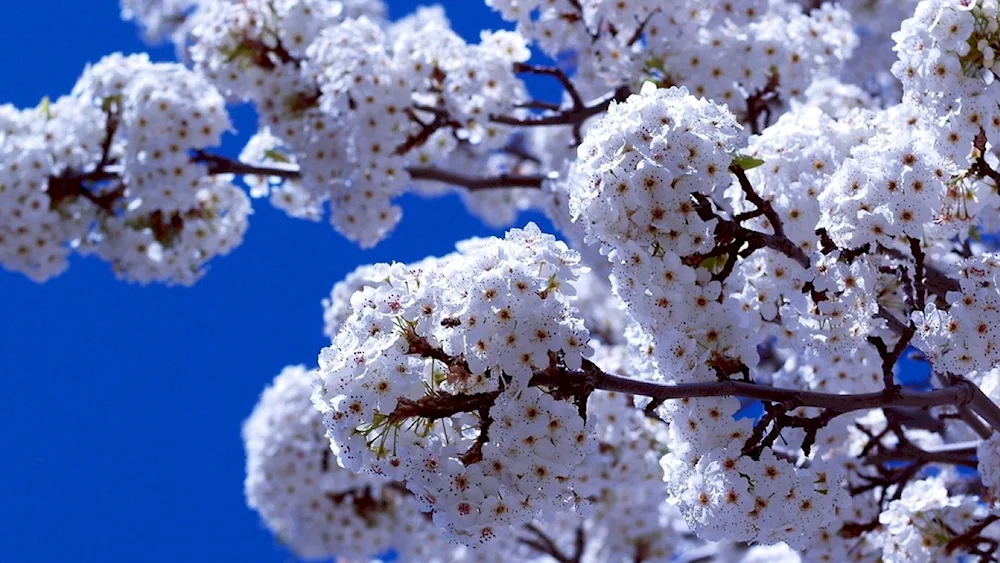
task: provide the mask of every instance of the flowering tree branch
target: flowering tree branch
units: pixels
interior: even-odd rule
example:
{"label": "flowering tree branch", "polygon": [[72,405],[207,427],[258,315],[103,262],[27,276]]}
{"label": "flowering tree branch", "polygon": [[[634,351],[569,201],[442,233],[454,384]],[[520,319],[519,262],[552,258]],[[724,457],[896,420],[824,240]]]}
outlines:
{"label": "flowering tree branch", "polygon": [[462,187],[470,191],[513,188],[540,189],[547,176],[539,174],[531,175],[505,174],[477,177],[431,167],[425,168],[408,168],[407,171],[413,180],[421,180],[441,182]]}
{"label": "flowering tree branch", "polygon": [[[471,191],[510,188],[524,188],[539,189],[547,176],[541,175],[501,174],[493,176],[472,176],[432,167],[413,167],[406,169],[412,179],[439,182],[463,187]],[[287,179],[297,179],[301,175],[297,167],[284,165],[251,165],[223,157],[202,152],[195,156],[195,161],[209,164],[209,174],[226,174],[272,176]]]}
{"label": "flowering tree branch", "polygon": [[[950,555],[960,548],[968,549],[971,554],[979,555],[981,561],[996,561],[995,554],[999,546],[996,540],[982,537],[982,532],[989,526],[1000,519],[1000,515],[994,514],[989,514],[964,532],[958,535],[946,544],[944,552],[946,555]],[[983,544],[987,545],[986,550],[982,550],[978,547]]]}
{"label": "flowering tree branch", "polygon": [[729,168],[730,172],[735,175],[742,190],[747,199],[766,217],[776,236],[785,237],[784,226],[780,217],[774,209],[770,202],[763,199],[756,191],[748,178],[744,169],[739,165],[734,163]]}
{"label": "flowering tree branch", "polygon": [[704,258],[722,254],[729,254],[732,264],[727,263],[727,270],[731,271],[736,259],[735,253],[746,244],[750,246],[744,253],[744,258],[757,249],[767,247],[783,254],[794,260],[807,270],[810,265],[810,260],[803,250],[785,236],[782,222],[769,203],[757,194],[741,166],[732,163],[730,170],[736,177],[748,199],[756,205],[759,212],[768,218],[775,232],[774,234],[763,233],[743,227],[740,222],[746,219],[745,215],[739,219],[726,219],[717,213],[711,200],[702,194],[695,194],[696,210],[702,221],[716,221],[715,235],[717,242],[716,249],[706,254],[694,255],[685,259],[686,264],[697,266]]}
{"label": "flowering tree branch", "polygon": [[[711,382],[672,384],[634,379],[605,372],[590,361],[585,360],[581,370],[572,370],[556,365],[535,373],[529,384],[548,388],[561,395],[586,397],[595,390],[613,391],[629,395],[647,397],[659,402],[678,399],[720,397],[740,397],[759,400],[780,405],[784,411],[800,407],[813,407],[825,410],[825,423],[837,416],[857,411],[884,408],[924,408],[971,405],[976,409],[977,385],[963,378],[956,378],[946,387],[924,392],[895,388],[880,392],[853,394],[840,394],[774,387],[751,382],[728,380]],[[452,394],[441,392],[427,395],[417,401],[402,399],[388,416],[392,420],[420,417],[434,420],[465,412],[475,412],[494,403],[499,395],[500,390],[475,394]],[[412,331],[406,335],[410,346],[410,353],[466,369],[463,359],[449,356]]]}
{"label": "flowering tree branch", "polygon": [[588,119],[605,112],[610,104],[614,101],[621,102],[625,100],[631,92],[627,86],[620,86],[615,91],[581,106],[573,106],[550,115],[522,117],[502,116],[490,116],[493,122],[514,126],[525,127],[536,127],[545,126],[568,125],[578,128]]}
{"label": "flowering tree branch", "polygon": [[780,78],[777,72],[772,72],[765,86],[748,97],[746,101],[747,110],[743,120],[749,125],[752,134],[759,135],[770,123],[772,116],[773,109],[780,101],[777,91],[780,84]]}
{"label": "flowering tree branch", "polygon": [[[121,179],[119,174],[110,166],[89,173],[77,174],[68,174],[50,179],[48,192],[54,207],[71,198],[82,197],[109,214],[114,211],[117,201],[124,195],[125,187],[120,183],[111,190],[104,191],[96,190],[94,186]],[[432,167],[413,167],[406,169],[413,180],[439,182],[454,185],[472,191],[515,188],[540,189],[546,179],[545,175],[500,174],[491,176],[473,176]],[[281,164],[257,165],[246,163],[203,151],[195,151],[191,161],[207,165],[209,175],[231,174],[281,178],[293,181],[301,176],[298,166]]]}
{"label": "flowering tree branch", "polygon": [[570,97],[573,109],[579,110],[584,108],[586,104],[573,83],[563,70],[557,67],[534,65],[523,63],[515,63],[513,69],[515,73],[526,74],[544,75],[552,77],[559,81],[564,90]]}
{"label": "flowering tree branch", "polygon": [[959,465],[975,468],[977,464],[975,457],[978,442],[965,442],[955,443],[929,448],[921,448],[907,442],[895,448],[871,454],[864,459],[864,463],[870,465],[877,465],[889,462],[910,461],[919,461],[925,463],[937,463]]}

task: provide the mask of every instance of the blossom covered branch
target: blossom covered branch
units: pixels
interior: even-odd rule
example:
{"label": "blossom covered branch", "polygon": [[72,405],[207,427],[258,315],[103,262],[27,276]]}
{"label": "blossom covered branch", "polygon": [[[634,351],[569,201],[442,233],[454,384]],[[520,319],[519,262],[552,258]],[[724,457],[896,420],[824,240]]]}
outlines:
{"label": "blossom covered branch", "polygon": [[[705,553],[724,560],[797,558],[806,561],[995,559],[1000,541],[1000,257],[993,233],[1000,231],[1000,80],[1000,10],[996,1],[810,2],[787,0],[679,0],[668,9],[656,1],[491,0],[487,3],[513,28],[462,39],[438,8],[422,9],[394,23],[376,0],[125,0],[126,15],[177,44],[184,64],[153,63],[143,56],[113,55],[86,69],[70,95],[28,109],[0,108],[0,264],[43,281],[64,271],[70,252],[99,254],[126,280],[192,284],[209,261],[240,244],[254,198],[264,198],[294,218],[330,221],[345,237],[367,248],[387,238],[401,216],[400,195],[456,191],[471,212],[496,227],[512,224],[521,210],[541,210],[561,232],[560,240],[533,225],[459,243],[453,253],[406,264],[361,266],[335,287],[323,311],[329,341],[314,371],[293,367],[279,375],[245,425],[248,502],[300,556],[366,558],[389,549],[412,561],[675,561]],[[252,104],[258,125],[237,159],[212,151],[232,128],[227,107]],[[559,99],[534,95],[529,76],[558,91]],[[555,64],[531,64],[537,54]]]}

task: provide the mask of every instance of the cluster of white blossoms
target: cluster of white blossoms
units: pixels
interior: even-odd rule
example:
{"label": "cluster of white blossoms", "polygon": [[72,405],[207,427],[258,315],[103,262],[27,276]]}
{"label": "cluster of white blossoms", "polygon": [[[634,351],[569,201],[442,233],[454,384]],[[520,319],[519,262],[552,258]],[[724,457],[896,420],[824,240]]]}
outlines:
{"label": "cluster of white blossoms", "polygon": [[96,213],[88,204],[65,200],[50,192],[50,177],[60,175],[68,166],[93,167],[100,160],[101,110],[72,98],[62,98],[53,103],[44,103],[38,108],[19,110],[9,105],[0,106],[0,233],[0,262],[7,269],[22,273],[37,281],[43,281],[64,271],[68,266],[67,258],[71,251],[66,241],[83,238]]}
{"label": "cluster of white blossoms", "polygon": [[987,489],[993,499],[1000,499],[1000,436],[992,436],[990,439],[981,441],[977,448],[978,468],[983,484]]}
{"label": "cluster of white blossoms", "polygon": [[121,17],[127,21],[136,21],[142,28],[147,40],[152,41],[160,41],[182,29],[187,19],[187,15],[198,5],[199,0],[121,0]]}
{"label": "cluster of white blossoms", "polygon": [[[433,513],[434,522],[450,536],[472,543],[490,541],[507,529],[571,504],[574,474],[593,444],[575,405],[528,385],[534,376],[555,364],[578,370],[587,351],[588,333],[567,297],[578,274],[578,255],[530,223],[524,230],[511,230],[504,239],[477,239],[459,244],[459,252],[415,269],[400,264],[377,266],[368,272],[368,282],[351,297],[352,312],[322,356],[316,391],[339,462],[350,470],[380,474],[402,482]],[[452,411],[424,413],[422,405],[470,395],[491,400],[474,408],[458,402]]]}
{"label": "cluster of white blossoms", "polygon": [[[631,397],[622,394],[597,391],[590,396],[587,406],[588,423],[592,425],[598,445],[580,471],[579,480],[574,492],[581,500],[580,515],[575,517],[586,530],[590,548],[586,561],[625,561],[641,553],[643,561],[669,562],[693,542],[683,540],[683,524],[675,507],[666,501],[668,491],[658,460],[667,450],[667,425],[648,417],[633,406]],[[627,370],[628,350],[622,345],[596,345],[593,361],[607,372],[616,373]]]}
{"label": "cluster of white blossoms", "polygon": [[689,527],[703,539],[716,541],[724,539],[770,544],[784,542],[796,549],[803,549],[810,545],[825,528],[834,522],[836,515],[850,505],[850,499],[843,484],[843,471],[837,466],[816,460],[809,466],[798,467],[765,448],[755,458],[742,452],[751,432],[752,420],[733,420],[739,405],[735,398],[684,401],[661,411],[671,421],[669,446],[671,451],[660,460],[672,495]]}
{"label": "cluster of white blossoms", "polygon": [[927,130],[899,130],[874,136],[864,145],[856,147],[829,181],[828,190],[819,198],[826,220],[821,222],[834,242],[841,248],[856,248],[868,244],[890,245],[897,237],[921,237],[925,225],[934,221],[943,208],[946,191],[945,183],[951,176],[947,162],[932,148],[934,140]]}
{"label": "cluster of white blossoms", "polygon": [[[332,340],[336,338],[337,334],[344,323],[351,315],[353,311],[351,299],[354,294],[373,282],[370,280],[379,280],[380,265],[362,265],[351,272],[342,280],[337,282],[332,289],[329,298],[323,299],[321,303],[323,308],[324,334]],[[409,268],[418,270],[422,269],[419,264],[412,264]]]}
{"label": "cluster of white blossoms", "polygon": [[158,281],[190,285],[203,273],[202,265],[215,256],[225,254],[241,242],[250,210],[248,199],[227,174],[208,175],[208,165],[193,157],[195,152],[218,144],[230,125],[223,98],[202,76],[176,64],[151,63],[145,55],[124,56],[115,54],[86,69],[71,95],[26,111],[4,106],[0,149],[0,209],[11,217],[0,225],[0,256],[5,266],[43,280],[64,271],[70,251],[97,255],[111,263],[118,276],[140,282]]}
{"label": "cluster of white blossoms", "polygon": [[650,82],[623,104],[612,104],[607,114],[590,130],[579,150],[579,181],[569,186],[569,204],[575,220],[584,226],[589,240],[599,244],[612,262],[615,291],[627,305],[630,313],[655,339],[658,365],[676,381],[708,380],[715,377],[708,364],[725,356],[746,359],[749,366],[756,356],[753,325],[739,325],[747,318],[736,301],[722,297],[722,284],[689,264],[692,258],[713,249],[713,226],[704,214],[709,197],[720,194],[730,183],[729,168],[740,128],[725,108],[690,95],[683,88],[657,89]]}
{"label": "cluster of white blossoms", "polygon": [[[948,548],[949,541],[954,537],[955,531],[968,529],[987,513],[975,496],[951,494],[942,480],[932,478],[914,482],[901,493],[900,498],[889,503],[888,509],[879,515],[879,522],[885,527],[880,536],[883,542],[882,560],[888,563],[904,563],[950,560],[966,553]],[[987,527],[980,535],[995,541],[1000,540],[1000,524]]]}
{"label": "cluster of white blossoms", "polygon": [[300,557],[307,559],[326,559],[333,557],[352,559],[370,559],[391,550],[416,557],[408,560],[433,561],[429,554],[435,549],[449,551],[449,546],[439,538],[411,498],[397,484],[373,475],[357,474],[339,467],[326,439],[322,413],[312,407],[312,375],[302,366],[288,366],[264,392],[242,430],[247,459],[245,489],[247,502],[279,540]]}
{"label": "cluster of white blossoms", "polygon": [[749,111],[748,99],[765,91],[791,98],[801,96],[814,76],[838,76],[842,62],[848,58],[857,40],[847,11],[829,4],[806,14],[798,4],[781,0],[687,0],[674,3],[667,9],[655,0],[531,1],[491,0],[486,2],[509,21],[516,21],[518,31],[536,42],[541,50],[552,57],[571,53],[579,69],[577,77],[583,91],[600,94],[610,85],[633,82],[636,77],[658,75],[664,83],[688,87],[692,92],[729,104],[731,110],[743,116]]}
{"label": "cluster of white blossoms", "polygon": [[[758,193],[769,202],[782,219],[785,236],[809,254],[817,249],[815,232],[823,213],[818,197],[826,191],[831,176],[850,154],[851,149],[872,135],[867,112],[853,111],[837,119],[816,104],[796,105],[789,112],[783,115],[760,135],[751,138],[744,153],[763,161],[762,165],[747,171],[747,176]],[[733,184],[726,194],[736,212],[752,211],[754,207],[737,184]],[[747,220],[745,224],[763,231],[772,229],[768,218],[763,216]]]}
{"label": "cluster of white blossoms", "polygon": [[806,14],[793,3],[773,0],[768,2],[751,1],[729,2],[734,8],[732,15],[717,9],[715,17],[720,25],[710,26],[687,42],[670,45],[665,51],[652,50],[662,61],[667,83],[687,86],[693,93],[727,105],[734,113],[752,120],[762,95],[774,95],[785,101],[802,97],[813,79],[839,75],[842,63],[851,55],[857,41],[852,29],[849,13],[833,3],[824,3],[822,7]]}
{"label": "cluster of white blossoms", "polygon": [[[150,63],[144,56],[113,56],[90,68],[69,97],[26,110],[3,107],[1,170],[5,210],[16,214],[5,225],[0,252],[4,266],[42,281],[64,270],[71,250],[96,254],[112,262],[119,277],[133,281],[189,284],[199,279],[204,262],[240,243],[250,209],[245,196],[232,185],[231,171],[245,176],[253,197],[265,197],[293,217],[319,221],[325,214],[342,234],[368,248],[386,237],[402,216],[394,200],[410,189],[429,195],[459,188],[467,170],[481,169],[497,177],[517,170],[534,161],[505,152],[516,128],[495,119],[500,115],[516,120],[529,114],[517,105],[527,97],[516,66],[531,57],[525,38],[508,31],[484,32],[478,44],[468,44],[451,29],[440,8],[422,10],[393,24],[384,19],[385,7],[381,2],[311,0],[255,1],[207,0],[161,3],[126,1],[122,14],[141,23],[152,40],[171,34],[186,65]],[[537,190],[462,190],[469,209],[497,225],[508,225],[519,211],[535,204]],[[252,101],[261,124],[241,155],[245,165],[203,152],[231,129],[225,104]],[[49,191],[44,184],[58,175],[60,184]]]}
{"label": "cluster of white blossoms", "polygon": [[913,318],[917,328],[915,342],[926,354],[937,370],[944,372],[967,374],[982,374],[1000,366],[1000,348],[998,344],[1000,336],[1000,291],[997,284],[1000,273],[1000,255],[986,253],[963,261],[958,269],[959,273],[960,291],[950,292],[947,297],[950,307],[943,311],[934,303],[928,303],[923,311],[915,312]]}
{"label": "cluster of white blossoms", "polygon": [[[729,279],[714,279],[709,269],[701,268],[715,244],[713,199],[720,200],[732,181],[729,170],[739,133],[734,117],[724,108],[694,97],[682,89],[656,89],[649,85],[622,105],[612,105],[604,118],[591,130],[581,147],[579,165],[589,172],[585,181],[569,187],[570,206],[592,240],[605,247],[612,264],[615,289],[636,321],[650,335],[658,378],[675,382],[708,381],[732,374],[731,364],[756,365],[761,320],[775,320],[781,295],[802,295],[805,272],[793,259],[776,253],[742,261]],[[817,531],[832,520],[836,507],[846,502],[839,476],[817,467],[797,468],[766,450],[754,457],[742,455],[753,425],[749,419],[734,420],[739,401],[730,398],[675,402],[656,409],[670,423],[670,453],[662,461],[671,492],[689,526],[703,538],[771,543],[782,541],[803,548]]]}
{"label": "cluster of white blossoms", "polygon": [[927,119],[941,127],[940,136],[947,140],[941,152],[957,160],[968,156],[973,139],[982,132],[991,143],[1000,140],[1000,109],[997,104],[1000,90],[996,77],[1000,67],[995,51],[1000,48],[1000,23],[996,1],[920,0],[910,18],[902,22],[902,28],[893,35],[899,60],[892,65],[892,73],[901,81],[907,102],[928,112]]}
{"label": "cluster of white blossoms", "polygon": [[[493,122],[490,116],[515,114],[515,103],[524,98],[523,85],[515,75],[513,66],[531,56],[523,38],[507,31],[483,32],[480,44],[470,45],[451,30],[441,9],[424,9],[391,25],[377,17],[378,8],[346,10],[339,3],[326,1],[240,2],[217,0],[202,3],[189,21],[188,50],[195,68],[211,78],[231,99],[252,101],[259,111],[260,131],[249,143],[241,159],[256,164],[295,164],[299,173],[295,179],[268,176],[255,181],[255,195],[271,195],[271,202],[294,217],[320,219],[328,202],[331,222],[342,234],[368,248],[386,237],[402,216],[393,199],[412,188],[414,181],[433,180],[413,171],[433,165],[449,168],[473,154],[477,164],[509,141],[511,127]],[[516,201],[507,206],[517,210]]]}

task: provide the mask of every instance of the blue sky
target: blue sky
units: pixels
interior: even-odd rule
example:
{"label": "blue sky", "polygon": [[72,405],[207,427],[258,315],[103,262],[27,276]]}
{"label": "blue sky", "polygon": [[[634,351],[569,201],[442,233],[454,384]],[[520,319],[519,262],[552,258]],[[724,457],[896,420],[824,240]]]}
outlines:
{"label": "blue sky", "polygon": [[[312,364],[324,342],[320,302],[337,280],[360,263],[411,259],[448,252],[456,239],[495,233],[469,217],[456,197],[432,200],[404,199],[404,220],[393,236],[372,251],[362,251],[337,235],[328,225],[292,220],[258,201],[244,244],[228,256],[213,261],[205,279],[193,288],[143,287],[116,281],[107,264],[95,259],[75,258],[67,274],[41,285],[0,269],[0,552],[5,561],[289,561],[293,558],[276,544],[243,500],[244,460],[239,430],[264,385],[288,363]],[[68,93],[85,64],[113,51],[150,51],[155,60],[172,60],[173,48],[148,49],[133,26],[119,20],[116,0],[5,2],[0,34],[7,48],[0,50],[0,102],[32,107],[43,97]],[[498,27],[498,19],[477,0],[443,1],[455,28],[475,40],[481,27]],[[234,155],[254,129],[254,115],[244,107],[233,114],[239,133],[228,139],[223,151]],[[394,18],[411,10],[417,2],[389,0]]]}

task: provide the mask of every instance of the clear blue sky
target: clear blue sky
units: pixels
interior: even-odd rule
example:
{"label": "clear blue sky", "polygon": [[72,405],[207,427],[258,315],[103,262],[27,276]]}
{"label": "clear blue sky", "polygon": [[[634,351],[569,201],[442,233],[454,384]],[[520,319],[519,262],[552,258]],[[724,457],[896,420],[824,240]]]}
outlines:
{"label": "clear blue sky", "polygon": [[[491,233],[466,215],[458,199],[404,200],[404,222],[390,240],[365,253],[338,236],[328,225],[291,220],[258,201],[244,244],[227,257],[212,261],[207,277],[193,288],[140,287],[116,281],[105,262],[75,258],[66,274],[41,286],[0,268],[0,560],[17,562],[202,561],[276,562],[293,560],[260,526],[256,515],[245,507],[242,489],[244,457],[238,429],[264,386],[287,363],[313,363],[323,342],[320,301],[334,283],[359,263],[411,259],[448,252],[456,239]],[[147,51],[133,25],[119,21],[117,0],[4,2],[0,31],[5,48],[0,51],[0,102],[32,107],[43,97],[68,93],[85,64],[113,51]],[[480,27],[498,27],[498,19],[478,0],[443,1],[455,27],[468,38],[477,40]],[[252,113],[244,108],[233,115],[240,134],[229,137],[224,151],[234,155],[255,127]],[[417,2],[389,1],[394,18],[411,10]],[[152,49],[154,60],[171,60],[173,48]]]}

